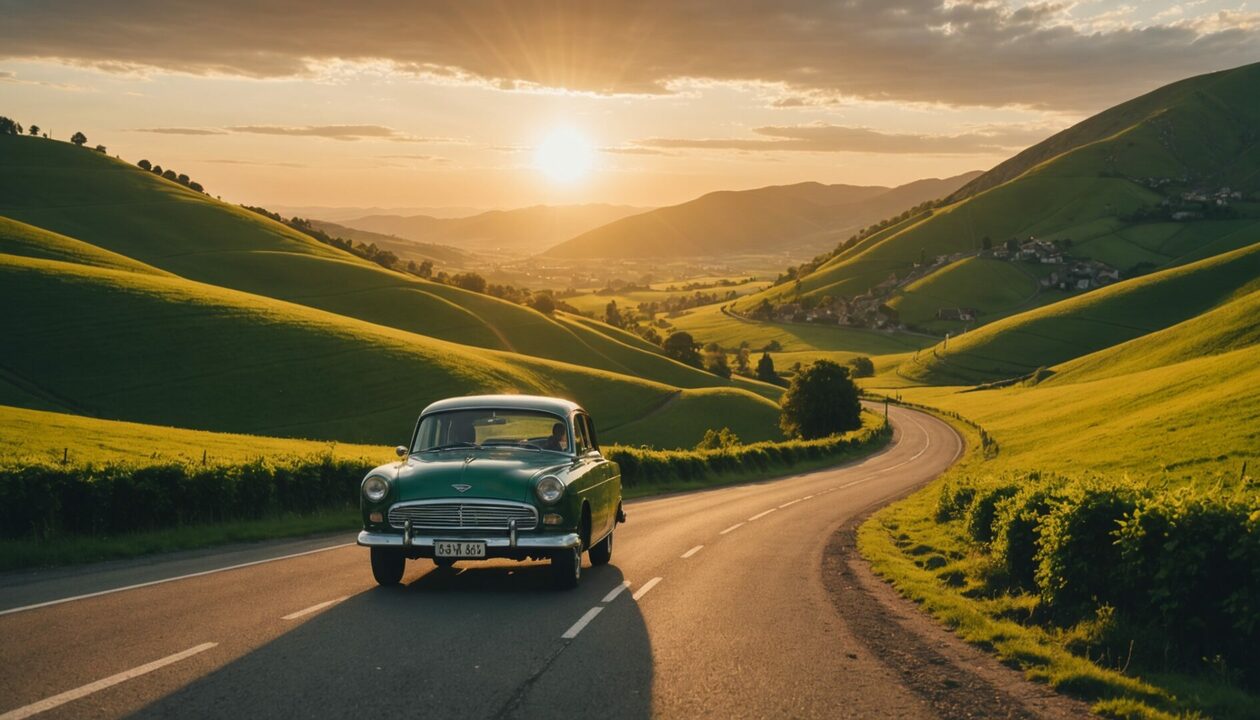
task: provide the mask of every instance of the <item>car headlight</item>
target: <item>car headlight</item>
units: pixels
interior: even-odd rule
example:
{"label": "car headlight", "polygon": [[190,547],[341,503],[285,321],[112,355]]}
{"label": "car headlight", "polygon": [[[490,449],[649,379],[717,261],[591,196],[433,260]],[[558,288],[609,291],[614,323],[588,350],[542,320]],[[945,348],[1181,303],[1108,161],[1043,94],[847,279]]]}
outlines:
{"label": "car headlight", "polygon": [[553,476],[544,476],[538,483],[536,487],[536,493],[538,497],[543,503],[550,504],[554,504],[562,497],[565,487],[563,483],[557,478]]}
{"label": "car headlight", "polygon": [[362,483],[362,491],[365,498],[372,502],[378,502],[385,498],[389,490],[389,482],[384,478],[377,476],[370,476]]}

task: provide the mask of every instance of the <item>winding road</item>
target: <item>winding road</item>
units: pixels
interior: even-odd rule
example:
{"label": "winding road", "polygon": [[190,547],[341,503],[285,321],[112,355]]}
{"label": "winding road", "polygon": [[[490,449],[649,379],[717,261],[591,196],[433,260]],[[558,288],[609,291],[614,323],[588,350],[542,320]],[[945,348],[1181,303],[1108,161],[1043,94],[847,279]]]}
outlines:
{"label": "winding road", "polygon": [[770,481],[629,502],[629,523],[618,528],[612,564],[586,570],[578,590],[551,591],[546,567],[538,564],[465,563],[440,571],[428,560],[410,561],[402,588],[376,588],[365,551],[340,536],[0,578],[0,720],[28,717],[421,717],[444,718],[557,717],[931,717],[932,713],[900,674],[865,649],[839,613],[822,576],[827,545],[844,522],[937,476],[961,455],[962,441],[947,425],[927,415],[893,406],[894,439],[884,451],[848,465]]}

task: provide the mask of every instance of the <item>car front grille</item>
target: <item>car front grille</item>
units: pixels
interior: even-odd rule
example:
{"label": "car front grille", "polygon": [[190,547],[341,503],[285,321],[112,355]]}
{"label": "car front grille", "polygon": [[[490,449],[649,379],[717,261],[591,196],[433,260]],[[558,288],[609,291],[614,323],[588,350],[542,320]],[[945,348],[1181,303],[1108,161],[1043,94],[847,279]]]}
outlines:
{"label": "car front grille", "polygon": [[512,503],[460,502],[446,502],[401,503],[389,508],[388,517],[390,525],[401,530],[407,520],[411,520],[413,530],[492,530],[507,531],[510,520],[516,520],[516,529],[521,530],[531,530],[537,528],[538,518],[536,509],[529,505]]}

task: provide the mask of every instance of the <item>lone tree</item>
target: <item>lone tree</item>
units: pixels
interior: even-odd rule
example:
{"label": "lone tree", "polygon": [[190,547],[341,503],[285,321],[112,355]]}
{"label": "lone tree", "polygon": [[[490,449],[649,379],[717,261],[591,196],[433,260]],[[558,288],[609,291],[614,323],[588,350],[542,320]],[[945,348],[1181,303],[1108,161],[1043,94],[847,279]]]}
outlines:
{"label": "lone tree", "polygon": [[859,356],[851,359],[848,363],[851,370],[851,376],[854,378],[862,378],[874,376],[874,365],[870,358],[865,356]]}
{"label": "lone tree", "polygon": [[143,170],[148,171],[152,171],[152,164],[146,159],[141,159],[136,165]]}
{"label": "lone tree", "polygon": [[666,355],[685,364],[698,368],[702,367],[701,357],[697,351],[695,341],[689,333],[680,331],[671,333],[665,340],[662,345]]}
{"label": "lone tree", "polygon": [[624,328],[625,324],[625,319],[621,313],[619,308],[615,300],[610,300],[605,309],[605,322],[613,327]]}
{"label": "lone tree", "polygon": [[857,388],[850,378],[848,368],[827,360],[820,360],[806,367],[793,378],[782,401],[780,425],[785,434],[792,438],[815,439],[859,428],[861,423]]}
{"label": "lone tree", "polygon": [[764,352],[757,364],[756,373],[757,379],[766,382],[777,384],[781,384],[781,378],[777,373],[772,359],[769,352]]}
{"label": "lone tree", "polygon": [[38,136],[40,132],[40,127],[37,125],[31,124],[28,129],[28,134],[32,136]]}
{"label": "lone tree", "polygon": [[84,145],[87,141],[86,135],[80,131],[74,133],[70,140],[74,145],[80,146]]}
{"label": "lone tree", "polygon": [[534,309],[547,315],[555,313],[556,307],[554,299],[549,292],[540,292],[533,295],[529,303]]}

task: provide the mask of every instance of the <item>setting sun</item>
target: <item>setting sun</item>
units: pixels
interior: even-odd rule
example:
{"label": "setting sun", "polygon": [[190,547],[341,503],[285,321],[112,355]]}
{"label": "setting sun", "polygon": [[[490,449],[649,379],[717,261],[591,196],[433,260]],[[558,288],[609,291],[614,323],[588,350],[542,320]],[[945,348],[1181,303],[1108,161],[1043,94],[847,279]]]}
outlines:
{"label": "setting sun", "polygon": [[594,148],[584,135],[571,127],[563,127],[552,130],[536,148],[534,156],[534,166],[554,182],[571,183],[586,176],[594,164]]}

